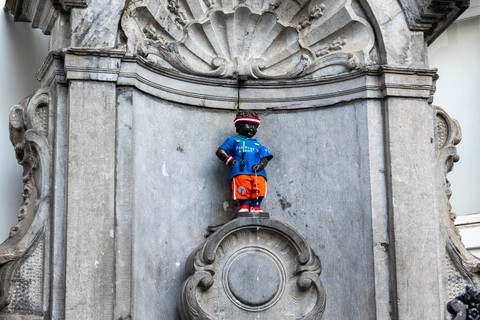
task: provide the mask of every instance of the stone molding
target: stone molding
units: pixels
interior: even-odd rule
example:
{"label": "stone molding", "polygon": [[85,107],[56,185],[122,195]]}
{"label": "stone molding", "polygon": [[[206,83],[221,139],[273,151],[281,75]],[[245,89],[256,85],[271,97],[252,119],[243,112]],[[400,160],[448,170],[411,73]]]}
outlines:
{"label": "stone molding", "polygon": [[139,55],[159,66],[175,69],[188,74],[225,78],[256,79],[291,79],[309,75],[315,77],[353,71],[367,63],[370,51],[374,48],[375,38],[371,24],[357,12],[361,6],[354,0],[328,0],[324,1],[312,0],[295,2],[281,1],[213,1],[199,0],[186,2],[153,0],[136,0],[130,2],[124,12],[121,23],[123,31],[127,39],[127,49],[129,53]]}
{"label": "stone molding", "polygon": [[40,28],[44,34],[50,34],[51,30],[58,15],[58,11],[51,1],[47,0],[30,1],[26,0],[6,0],[5,8],[13,14],[15,21],[26,22],[31,22],[33,28]]}
{"label": "stone molding", "polygon": [[251,218],[238,218],[221,227],[190,255],[185,268],[190,277],[184,282],[180,299],[180,312],[182,320],[201,319],[224,319],[225,314],[234,319],[252,319],[257,315],[271,319],[279,318],[286,319],[320,319],[325,308],[326,298],[324,289],[319,277],[321,270],[320,260],[300,235],[287,225],[275,220]]}
{"label": "stone molding", "polygon": [[[320,107],[362,99],[382,99],[388,96],[420,98],[426,100],[430,98],[435,70],[418,70],[395,68],[374,67],[361,69],[351,73],[327,77],[315,81],[305,80],[276,81],[272,80],[253,80],[242,82],[225,79],[209,79],[204,77],[188,76],[169,72],[165,70],[159,72],[141,58],[134,61],[125,61],[122,65],[118,80],[119,85],[132,86],[152,95],[166,100],[202,107],[225,109],[303,109]],[[278,88],[282,88],[282,95],[278,95]],[[336,86],[336,90],[332,92],[332,86]]]}
{"label": "stone molding", "polygon": [[[277,80],[251,80],[243,81],[190,75],[159,67],[141,57],[129,56],[125,51],[119,50],[70,48],[63,51],[51,53],[37,76],[46,86],[53,81],[64,83],[70,80],[91,80],[115,82],[120,86],[131,86],[158,98],[187,105],[219,109],[282,109],[301,109],[322,107],[362,99],[382,99],[386,97],[403,97],[430,100],[437,76],[436,70],[427,69],[398,68],[383,66],[372,66],[361,68],[349,73],[322,77],[317,79]],[[282,88],[282,95],[278,96],[278,88]],[[332,86],[337,88],[332,92]]]}
{"label": "stone molding", "polygon": [[39,69],[36,74],[36,79],[41,82],[43,86],[49,86],[54,83],[62,84],[66,84],[67,82],[64,65],[64,55],[59,51],[51,51],[48,55]]}
{"label": "stone molding", "polygon": [[450,1],[438,0],[401,0],[400,2],[404,9],[409,27],[413,31],[424,31],[426,43],[430,44],[452,23],[470,6],[470,0],[454,0]]}
{"label": "stone molding", "polygon": [[51,209],[52,175],[52,161],[51,140],[53,129],[50,123],[54,103],[51,89],[45,88],[37,91],[32,97],[26,98],[10,110],[10,136],[19,164],[23,166],[23,196],[24,200],[18,212],[18,223],[12,228],[8,239],[0,245],[0,284],[0,315],[15,313],[23,313],[37,315],[41,315],[48,300],[45,296],[44,281],[48,280],[48,250],[49,236],[47,223]]}
{"label": "stone molding", "polygon": [[73,8],[84,8],[88,6],[88,1],[86,0],[50,0],[55,8],[60,9],[58,10],[68,11],[72,9]]}

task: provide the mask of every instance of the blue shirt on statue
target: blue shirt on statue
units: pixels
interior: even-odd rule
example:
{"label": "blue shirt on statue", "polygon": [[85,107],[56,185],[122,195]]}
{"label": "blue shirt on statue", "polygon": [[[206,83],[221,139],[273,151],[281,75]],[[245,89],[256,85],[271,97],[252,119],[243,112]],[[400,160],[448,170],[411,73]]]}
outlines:
{"label": "blue shirt on statue", "polygon": [[[255,139],[251,138],[247,138],[241,135],[239,135],[228,138],[219,148],[225,151],[229,155],[233,157],[237,162],[231,170],[230,179],[238,175],[256,175],[252,168],[259,163],[263,158],[267,158],[270,160],[273,156],[266,147],[262,145]],[[262,176],[267,180],[266,171],[262,170],[256,173],[258,175]],[[244,167],[242,172],[240,166],[242,158],[242,154],[243,152]]]}

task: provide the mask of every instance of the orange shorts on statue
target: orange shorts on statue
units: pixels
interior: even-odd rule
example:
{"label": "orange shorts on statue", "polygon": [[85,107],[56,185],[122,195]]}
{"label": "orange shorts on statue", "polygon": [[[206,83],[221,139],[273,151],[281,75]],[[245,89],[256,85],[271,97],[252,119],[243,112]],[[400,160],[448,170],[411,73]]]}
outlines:
{"label": "orange shorts on statue", "polygon": [[232,196],[233,200],[248,200],[255,199],[261,197],[265,197],[267,192],[267,186],[265,178],[261,176],[239,175],[234,177],[231,184],[232,192]]}

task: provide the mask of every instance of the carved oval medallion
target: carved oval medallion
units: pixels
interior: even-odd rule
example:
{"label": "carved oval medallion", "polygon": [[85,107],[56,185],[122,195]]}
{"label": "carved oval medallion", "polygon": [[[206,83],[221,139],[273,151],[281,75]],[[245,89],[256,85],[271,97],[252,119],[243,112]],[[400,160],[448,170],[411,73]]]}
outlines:
{"label": "carved oval medallion", "polygon": [[241,308],[252,311],[257,311],[268,308],[277,302],[285,286],[285,271],[280,261],[271,253],[261,248],[255,247],[251,247],[239,252],[228,261],[224,270],[224,280],[225,290],[231,301]]}
{"label": "carved oval medallion", "polygon": [[224,225],[209,237],[187,260],[187,270],[191,276],[183,283],[179,309],[182,320],[259,319],[305,320],[310,319],[321,319],[326,303],[325,291],[319,277],[321,270],[320,260],[313,252],[304,239],[288,226],[278,221],[267,219],[243,218],[234,220]]}

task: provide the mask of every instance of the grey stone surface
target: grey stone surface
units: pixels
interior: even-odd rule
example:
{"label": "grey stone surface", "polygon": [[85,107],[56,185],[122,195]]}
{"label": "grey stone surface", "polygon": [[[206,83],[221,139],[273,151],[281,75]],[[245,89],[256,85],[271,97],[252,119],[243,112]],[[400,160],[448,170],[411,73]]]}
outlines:
{"label": "grey stone surface", "polygon": [[[68,47],[88,47],[113,48],[116,41],[120,17],[126,0],[116,0],[106,3],[101,0],[80,0],[76,2],[82,2],[85,4],[82,9],[73,7],[70,11],[70,26],[72,33],[70,36],[71,41]],[[87,7],[86,2],[89,2]]]}
{"label": "grey stone surface", "polygon": [[[405,12],[410,30],[423,31],[425,34],[426,42],[430,44],[451,24],[454,19],[458,17],[467,9],[471,2],[463,0],[464,1],[445,2],[437,0],[401,0],[400,2]],[[432,16],[439,18],[432,21]]]}
{"label": "grey stone surface", "polygon": [[66,319],[78,319],[111,318],[113,314],[115,248],[114,243],[115,158],[115,115],[116,97],[114,84],[94,81],[87,82],[73,81],[69,83],[69,130],[67,188],[67,209],[66,254],[65,315]]}
{"label": "grey stone surface", "polygon": [[[386,135],[389,170],[389,182],[392,192],[392,196],[389,200],[389,212],[391,219],[392,235],[395,241],[395,253],[395,271],[394,276],[396,281],[398,308],[399,314],[408,314],[409,308],[415,308],[419,316],[425,317],[430,316],[439,319],[443,318],[444,306],[439,298],[441,294],[438,280],[442,278],[442,271],[437,264],[430,263],[437,259],[438,243],[441,243],[440,232],[440,216],[431,208],[435,208],[435,172],[436,161],[434,137],[434,108],[419,101],[391,98],[386,107],[386,120],[388,124]],[[413,301],[410,297],[421,290],[428,291],[432,293],[422,301]],[[415,204],[415,215],[408,214],[413,209],[410,204]],[[413,232],[419,225],[423,227],[417,232]],[[412,281],[412,279],[423,279],[420,281]]]}
{"label": "grey stone surface", "polygon": [[[240,82],[236,80],[208,78],[176,74],[156,67],[149,64],[135,63],[128,59],[123,59],[118,77],[118,84],[128,86],[133,86],[142,91],[165,100],[177,102],[183,104],[210,108],[234,110],[239,107],[243,109],[278,109],[282,110],[330,106],[338,103],[363,99],[379,99],[389,95],[427,98],[431,96],[432,77],[436,72],[426,69],[411,69],[373,66],[368,68],[328,78],[324,81],[284,80],[280,82],[268,80]],[[91,72],[100,73],[105,72],[93,66],[87,70],[79,67],[77,73],[84,72],[83,78],[89,77]],[[83,54],[73,50],[71,54]]]}
{"label": "grey stone surface", "polygon": [[370,185],[370,189],[369,193],[371,198],[370,205],[372,217],[373,264],[375,280],[376,319],[381,319],[388,318],[392,313],[392,307],[391,303],[393,290],[391,290],[390,263],[391,256],[389,251],[390,241],[388,232],[385,232],[388,228],[389,219],[387,213],[387,187],[385,182],[386,176],[385,164],[386,166],[385,150],[383,146],[384,127],[381,101],[369,101],[367,105],[368,131],[368,140],[370,151],[370,155],[368,161],[368,166]]}
{"label": "grey stone surface", "polygon": [[252,252],[241,254],[232,261],[226,276],[228,288],[232,295],[242,303],[254,307],[263,305],[272,300],[280,289],[282,284],[281,274],[276,264],[274,259],[267,254],[253,249]]}
{"label": "grey stone surface", "polygon": [[[36,217],[51,222],[45,229],[47,252],[60,261],[44,267],[43,307],[56,319],[179,319],[177,298],[188,275],[184,273],[187,257],[203,241],[207,226],[228,222],[235,213],[228,192],[228,171],[213,154],[226,137],[234,134],[232,120],[237,109],[257,109],[263,121],[257,137],[271,149],[275,157],[269,166],[269,193],[264,206],[273,219],[290,224],[323,259],[322,281],[329,298],[323,319],[390,319],[443,318],[448,264],[445,260],[446,231],[442,214],[451,212],[445,199],[445,172],[435,146],[435,110],[430,104],[437,72],[428,69],[424,40],[436,36],[444,24],[452,22],[463,2],[440,24],[433,23],[420,30],[412,24],[412,18],[425,18],[434,8],[419,9],[435,1],[411,0],[305,1],[301,7],[289,1],[142,1],[54,0],[24,1],[12,0],[6,5],[20,21],[30,20],[51,34],[51,53],[38,75],[58,104],[51,115],[56,130],[50,132],[52,157],[53,197],[45,202],[54,211],[39,210]],[[268,279],[269,286],[263,286],[253,295],[245,294],[242,266],[259,266],[252,259],[271,270],[276,263],[275,258],[261,250],[248,252],[230,261],[230,301],[263,306],[274,300],[282,283],[282,273],[258,271],[258,279]],[[12,250],[24,256],[34,235],[25,233],[18,248],[9,244],[0,248],[1,264]],[[259,48],[262,42],[251,34],[264,36],[266,51]],[[215,310],[223,310],[220,301]]]}
{"label": "grey stone surface", "polygon": [[[290,113],[264,114],[258,138],[268,144],[275,157],[269,168],[269,192],[264,208],[271,213],[272,218],[287,222],[302,234],[322,257],[324,269],[329,275],[323,282],[332,299],[324,315],[328,319],[330,312],[346,316],[355,312],[366,318],[373,317],[374,308],[374,273],[371,267],[372,251],[371,226],[369,200],[367,138],[367,107],[358,105]],[[228,171],[211,154],[233,130],[233,112],[193,109],[154,100],[136,91],[133,97],[133,141],[131,145],[118,147],[133,153],[133,173],[134,181],[131,185],[134,199],[133,220],[133,297],[133,317],[147,318],[159,316],[159,311],[174,319],[176,312],[174,301],[183,278],[185,251],[192,251],[198,244],[207,226],[227,221],[234,213],[228,194]],[[352,261],[351,252],[362,252],[362,259],[354,259],[355,273],[351,270],[352,264],[337,261]],[[155,301],[170,301],[162,310],[147,307]],[[372,306],[361,311],[352,311],[359,304]],[[159,255],[151,255],[151,248],[159,248]],[[299,126],[316,129],[299,132]],[[188,126],[178,127],[179,119]],[[154,276],[158,282],[146,281]],[[169,262],[165,262],[164,255],[170,256]],[[347,290],[337,290],[333,288],[350,288]],[[186,186],[182,181],[190,181]]]}
{"label": "grey stone surface", "polygon": [[61,83],[56,86],[56,101],[55,124],[55,135],[54,139],[55,143],[53,160],[54,176],[55,194],[52,200],[52,206],[53,210],[51,235],[52,239],[51,260],[51,291],[50,296],[52,302],[49,309],[47,306],[45,309],[50,310],[52,319],[57,319],[62,318],[64,313],[65,283],[64,281],[65,277],[66,242],[65,237],[67,203],[66,196],[66,183],[65,178],[67,170],[67,163],[68,159],[67,152],[68,121],[66,100],[67,98],[67,88]]}
{"label": "grey stone surface", "polygon": [[117,178],[116,189],[116,193],[123,195],[115,199],[116,213],[115,238],[115,254],[116,258],[115,265],[115,300],[114,319],[127,319],[131,314],[132,280],[132,265],[131,261],[132,255],[132,210],[134,206],[134,198],[131,190],[134,175],[132,171],[133,157],[132,147],[133,129],[133,107],[132,103],[133,93],[131,90],[119,90],[117,93],[117,108],[118,112],[117,123],[117,136],[118,144],[124,147],[116,149],[116,174]]}

